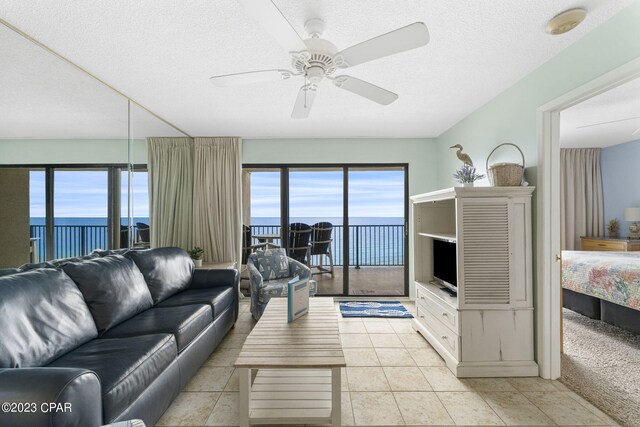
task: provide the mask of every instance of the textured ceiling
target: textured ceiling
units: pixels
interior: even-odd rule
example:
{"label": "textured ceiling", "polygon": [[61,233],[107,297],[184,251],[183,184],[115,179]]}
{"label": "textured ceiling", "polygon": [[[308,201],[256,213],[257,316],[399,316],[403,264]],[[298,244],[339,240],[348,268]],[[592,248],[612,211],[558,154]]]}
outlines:
{"label": "textured ceiling", "polygon": [[[399,100],[388,106],[380,106],[323,82],[308,120],[292,120],[290,114],[300,81],[284,81],[244,87],[216,88],[207,79],[213,75],[272,68],[289,68],[289,56],[258,24],[250,19],[235,0],[149,0],[75,1],[1,0],[0,17],[57,51],[192,135],[239,135],[246,138],[311,137],[435,137],[620,10],[633,0],[447,0],[328,0],[273,0],[301,36],[304,23],[308,18],[322,18],[328,24],[324,36],[341,49],[416,21],[424,21],[430,29],[431,42],[425,47],[348,69],[344,72],[400,94]],[[583,24],[569,34],[553,37],[544,32],[546,21],[562,10],[578,6],[588,8],[589,15]],[[27,86],[22,88],[24,97],[52,99],[47,86]],[[56,72],[50,78],[68,79],[63,70],[39,67],[42,72]]]}
{"label": "textured ceiling", "polygon": [[183,135],[135,104],[129,108],[127,99],[71,65],[4,26],[0,24],[0,138],[13,139],[29,138],[34,139],[113,139],[142,138],[155,135],[178,136]]}
{"label": "textured ceiling", "polygon": [[564,148],[582,148],[606,147],[640,139],[640,78],[638,78],[587,100],[561,112],[560,129],[560,145]]}

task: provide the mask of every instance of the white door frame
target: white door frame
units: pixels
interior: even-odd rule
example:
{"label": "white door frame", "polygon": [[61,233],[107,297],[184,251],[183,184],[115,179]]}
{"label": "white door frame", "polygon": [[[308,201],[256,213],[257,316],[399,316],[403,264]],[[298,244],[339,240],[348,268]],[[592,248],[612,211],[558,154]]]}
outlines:
{"label": "white door frame", "polygon": [[537,216],[537,358],[540,369],[540,377],[554,380],[560,376],[560,357],[561,349],[560,334],[562,318],[561,308],[560,264],[555,257],[561,253],[560,244],[560,158],[559,135],[560,112],[565,109],[636,78],[640,77],[640,58],[637,58],[537,108],[538,161]]}

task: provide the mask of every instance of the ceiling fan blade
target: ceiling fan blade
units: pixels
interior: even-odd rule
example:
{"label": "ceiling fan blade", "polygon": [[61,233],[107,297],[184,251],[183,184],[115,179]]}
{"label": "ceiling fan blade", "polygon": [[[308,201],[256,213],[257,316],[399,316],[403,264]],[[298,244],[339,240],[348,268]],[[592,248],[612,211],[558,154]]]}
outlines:
{"label": "ceiling fan blade", "polygon": [[620,119],[602,122],[590,124],[588,125],[577,126],[576,129],[580,129],[585,128],[602,125],[620,122],[638,119],[640,119],[640,116],[636,116],[627,118],[623,119]]}
{"label": "ceiling fan blade", "polygon": [[333,58],[335,64],[340,68],[345,68],[423,46],[429,42],[429,33],[425,24],[421,22],[417,22],[409,25],[360,43],[339,52]]}
{"label": "ceiling fan blade", "polygon": [[334,78],[333,83],[338,87],[356,94],[383,105],[388,105],[398,99],[398,95],[394,93],[375,85],[351,76],[342,75]]}
{"label": "ceiling fan blade", "polygon": [[263,70],[215,76],[210,78],[211,83],[217,86],[221,87],[236,86],[270,81],[285,80],[295,76],[291,71],[279,69],[273,69],[271,70]]}
{"label": "ceiling fan blade", "polygon": [[296,52],[307,50],[307,47],[301,38],[281,12],[271,0],[237,0],[244,8],[247,14],[253,18],[282,46],[289,52],[296,51]]}
{"label": "ceiling fan blade", "polygon": [[298,93],[292,113],[291,117],[295,119],[303,119],[308,117],[309,113],[314,101],[317,89],[317,86],[313,84],[308,84],[301,87]]}

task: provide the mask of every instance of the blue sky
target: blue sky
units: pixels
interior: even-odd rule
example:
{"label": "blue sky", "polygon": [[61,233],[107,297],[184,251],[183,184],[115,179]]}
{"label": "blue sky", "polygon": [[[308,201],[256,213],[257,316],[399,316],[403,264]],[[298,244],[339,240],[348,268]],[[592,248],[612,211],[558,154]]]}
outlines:
{"label": "blue sky", "polygon": [[[404,217],[404,173],[400,171],[351,171],[349,175],[349,211],[351,217]],[[290,171],[290,217],[343,217],[343,190],[342,171],[312,172],[300,172]],[[280,183],[279,172],[252,172],[251,183],[251,217],[280,217]]]}
{"label": "blue sky", "polygon": [[[349,175],[349,208],[351,217],[402,217],[404,212],[404,175],[402,171],[351,171]],[[303,171],[290,171],[290,217],[324,217],[328,218],[343,217],[343,193],[342,171],[311,172]],[[107,171],[71,171],[57,170],[55,174],[55,217],[107,217]],[[280,183],[279,172],[252,172],[251,189],[251,217],[280,217]],[[30,189],[31,217],[45,217],[45,188],[43,171],[32,171]],[[134,196],[133,217],[148,217],[148,186],[146,173],[134,173]],[[122,217],[127,217],[127,186],[126,173],[122,175]]]}
{"label": "blue sky", "polygon": [[[72,171],[56,170],[54,180],[54,190],[55,194],[54,211],[54,217],[107,217],[107,171]],[[45,171],[30,171],[30,217],[41,218],[45,216]],[[134,173],[133,192],[134,196],[133,217],[148,217],[148,187],[146,173]],[[127,198],[128,190],[127,173],[122,173],[122,184],[121,217],[127,217]]]}

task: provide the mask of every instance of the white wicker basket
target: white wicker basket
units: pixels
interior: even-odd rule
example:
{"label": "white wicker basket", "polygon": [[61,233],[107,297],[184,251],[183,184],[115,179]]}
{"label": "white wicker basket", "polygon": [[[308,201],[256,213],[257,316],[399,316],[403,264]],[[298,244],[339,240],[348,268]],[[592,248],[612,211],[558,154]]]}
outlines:
{"label": "white wicker basket", "polygon": [[[500,187],[511,186],[520,186],[523,180],[524,175],[525,161],[524,155],[521,150],[517,145],[510,143],[503,143],[493,149],[487,158],[486,165],[487,175],[492,186]],[[500,146],[510,145],[516,148],[520,153],[522,157],[522,164],[514,163],[497,163],[490,166],[488,164],[491,156]]]}

